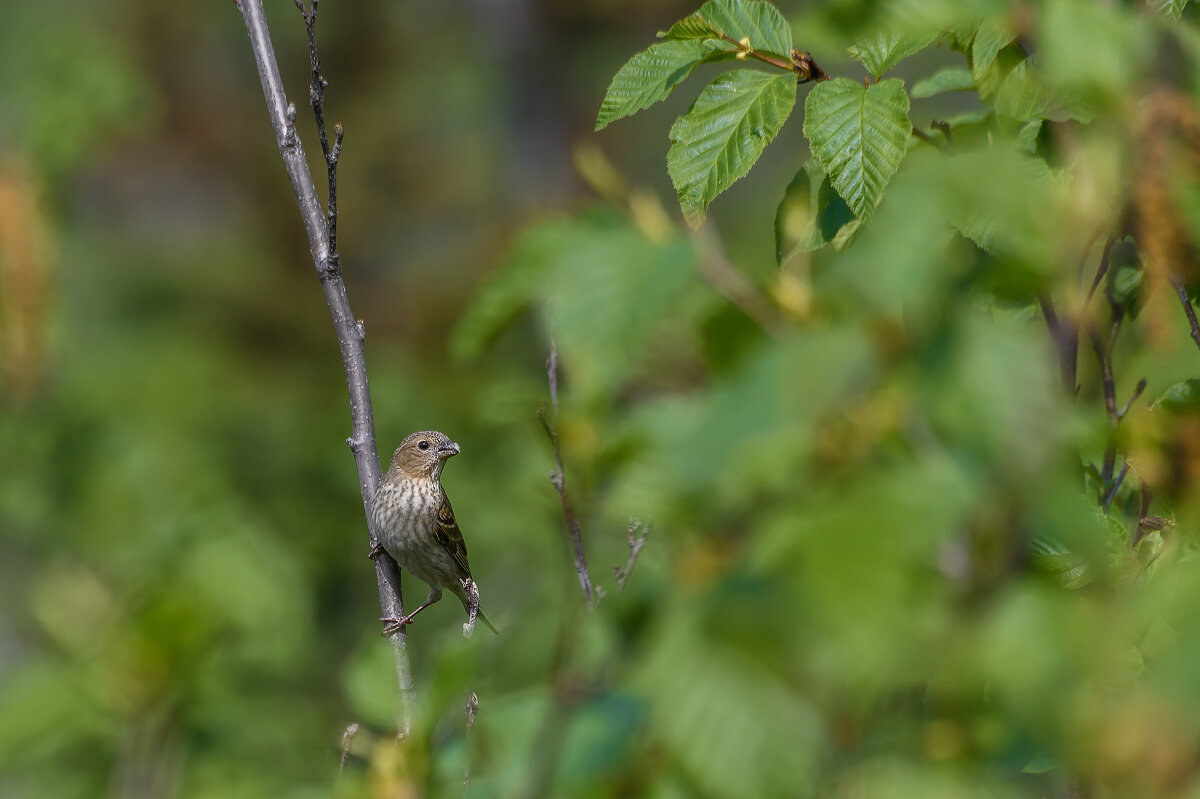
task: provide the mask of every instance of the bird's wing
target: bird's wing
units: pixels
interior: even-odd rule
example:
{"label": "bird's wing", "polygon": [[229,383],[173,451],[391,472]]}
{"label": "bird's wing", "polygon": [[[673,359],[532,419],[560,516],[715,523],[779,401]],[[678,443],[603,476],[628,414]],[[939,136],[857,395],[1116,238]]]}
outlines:
{"label": "bird's wing", "polygon": [[466,577],[471,576],[465,543],[448,497],[445,497],[438,511],[437,520],[434,531],[436,539],[452,556]]}

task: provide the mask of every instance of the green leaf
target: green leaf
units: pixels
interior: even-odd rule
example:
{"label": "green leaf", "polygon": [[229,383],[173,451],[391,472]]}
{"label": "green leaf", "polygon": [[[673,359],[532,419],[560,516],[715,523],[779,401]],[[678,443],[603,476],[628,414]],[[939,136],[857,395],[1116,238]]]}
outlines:
{"label": "green leaf", "polygon": [[829,174],[833,185],[860,219],[870,218],[885,187],[897,170],[904,153],[911,126],[908,117],[909,99],[899,79],[889,79],[867,87],[851,79],[839,78],[816,85],[807,97],[804,131],[816,158]]}
{"label": "green leaf", "polygon": [[934,41],[939,33],[935,30],[918,33],[904,34],[894,31],[878,31],[872,35],[861,40],[849,49],[850,56],[861,62],[876,80],[902,60],[925,48]]}
{"label": "green leaf", "polygon": [[974,80],[969,70],[959,68],[949,68],[941,71],[929,78],[917,82],[913,87],[910,95],[915,99],[922,99],[932,97],[945,92],[967,90],[974,89]]}
{"label": "green leaf", "polygon": [[991,66],[1000,50],[1016,38],[1015,31],[1011,30],[1006,19],[1000,18],[993,18],[984,22],[976,33],[971,46],[971,57],[972,71],[975,78],[980,78],[987,69]]}
{"label": "green leaf", "polygon": [[797,254],[817,249],[832,241],[842,227],[855,219],[852,211],[834,189],[826,173],[815,159],[810,159],[796,175],[787,188],[776,213],[775,228],[777,261],[780,266]]}
{"label": "green leaf", "polygon": [[1000,83],[993,101],[997,114],[1024,122],[1042,118],[1047,112],[1050,106],[1050,99],[1037,77],[1028,60],[1024,60],[1013,68]]}
{"label": "green leaf", "polygon": [[1168,388],[1155,402],[1152,406],[1154,410],[1161,410],[1180,415],[1195,415],[1200,414],[1200,379],[1190,379],[1175,384]]}
{"label": "green leaf", "polygon": [[1032,561],[1038,566],[1051,574],[1063,588],[1074,589],[1082,587],[1093,581],[1094,577],[1085,560],[1059,543],[1042,537],[1036,537],[1031,544]]}
{"label": "green leaf", "polygon": [[763,150],[780,130],[795,102],[795,77],[790,74],[774,74],[753,70],[738,70],[721,74],[703,91],[687,114],[677,120],[670,130],[671,147],[668,154],[668,170],[677,191],[681,207],[690,225],[697,226],[703,219],[707,207],[715,197],[748,172]]}
{"label": "green leaf", "polygon": [[678,84],[682,82],[698,64],[718,46],[710,41],[683,40],[660,42],[635,55],[619,69],[609,86],[601,106],[594,130],[599,131],[615,120],[629,116],[666,98]]}
{"label": "green leaf", "polygon": [[791,29],[781,12],[767,0],[710,0],[692,15],[678,22],[660,36],[667,39],[719,39],[724,36],[738,42],[747,39],[754,50],[772,53],[788,60],[792,49]]}
{"label": "green leaf", "polygon": [[1189,0],[1149,0],[1150,5],[1156,12],[1165,17],[1172,20],[1179,20]]}

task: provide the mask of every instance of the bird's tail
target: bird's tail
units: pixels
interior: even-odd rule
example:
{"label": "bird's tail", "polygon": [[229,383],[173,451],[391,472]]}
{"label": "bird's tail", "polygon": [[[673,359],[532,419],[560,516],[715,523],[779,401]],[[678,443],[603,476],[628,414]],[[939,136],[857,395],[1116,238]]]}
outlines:
{"label": "bird's tail", "polygon": [[499,631],[483,612],[480,609],[477,613],[477,618],[483,621],[494,634],[499,635]]}

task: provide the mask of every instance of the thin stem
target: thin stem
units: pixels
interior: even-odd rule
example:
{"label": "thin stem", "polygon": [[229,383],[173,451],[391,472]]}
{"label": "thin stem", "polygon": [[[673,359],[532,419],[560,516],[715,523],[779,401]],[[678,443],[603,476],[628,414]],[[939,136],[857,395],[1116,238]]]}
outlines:
{"label": "thin stem", "polygon": [[783,70],[791,72],[795,71],[793,65],[767,55],[765,55],[753,49],[749,45],[737,40],[722,32],[720,35],[725,40],[737,46],[739,53],[745,56],[750,56]]}
{"label": "thin stem", "polygon": [[1061,322],[1048,295],[1043,293],[1038,295],[1038,301],[1059,358],[1061,381],[1064,389],[1071,398],[1075,397],[1077,389],[1078,333],[1076,329],[1068,327]]}
{"label": "thin stem", "polygon": [[1122,467],[1120,471],[1104,499],[1103,508],[1106,513],[1110,510],[1113,501],[1129,469],[1129,463],[1127,459],[1124,459]]}
{"label": "thin stem", "polygon": [[[362,501],[373,546],[378,542],[370,527],[370,510],[376,489],[382,477],[376,446],[370,390],[364,350],[364,328],[353,314],[331,243],[328,221],[322,209],[295,124],[295,107],[287,101],[270,37],[261,0],[239,0],[237,6],[242,14],[257,66],[270,120],[284,166],[294,191],[339,346],[349,395],[352,433],[347,442],[355,457]],[[397,719],[398,734],[401,739],[410,733],[413,684],[405,631],[402,627],[390,636],[395,654],[400,701]],[[404,615],[399,567],[385,551],[374,559],[382,616],[401,619]],[[315,18],[316,0],[310,15]]]}
{"label": "thin stem", "polygon": [[1089,305],[1100,283],[1108,271],[1109,267],[1111,253],[1116,240],[1111,237],[1107,239],[1094,279],[1085,298],[1084,307],[1085,311]]}
{"label": "thin stem", "polygon": [[1192,303],[1182,279],[1171,271],[1167,273],[1179,299],[1188,320],[1192,339],[1200,348],[1200,326]]}
{"label": "thin stem", "polygon": [[[552,419],[548,415],[544,402],[539,408],[537,415],[552,444],[555,458],[555,468],[550,474],[550,479],[560,496],[564,515],[573,550],[576,570],[585,601],[589,609],[594,609],[598,599],[598,591],[593,587],[587,567],[580,525],[572,504],[566,487],[564,466],[559,438]],[[547,373],[555,419],[557,418],[558,402],[557,377],[557,352],[555,343],[552,338],[550,355],[547,361]]]}
{"label": "thin stem", "polygon": [[913,136],[930,145],[939,151],[945,153],[950,153],[948,145],[936,139],[932,136],[919,128],[914,127],[911,132]]}
{"label": "thin stem", "polygon": [[337,778],[339,781],[343,773],[347,760],[351,752],[353,741],[360,728],[358,723],[353,723],[348,726],[344,732],[342,740],[342,749]]}
{"label": "thin stem", "polygon": [[626,564],[623,568],[614,565],[614,576],[618,585],[618,590],[622,590],[632,571],[639,555],[651,530],[651,524],[642,522],[636,519],[630,519],[627,531],[628,544],[630,553]]}

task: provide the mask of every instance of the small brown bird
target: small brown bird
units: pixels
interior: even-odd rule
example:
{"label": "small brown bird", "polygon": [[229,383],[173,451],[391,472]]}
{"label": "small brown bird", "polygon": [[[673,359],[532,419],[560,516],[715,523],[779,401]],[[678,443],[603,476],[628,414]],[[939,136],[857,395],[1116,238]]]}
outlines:
{"label": "small brown bird", "polygon": [[372,511],[378,542],[371,554],[372,559],[382,550],[387,551],[403,569],[430,585],[430,592],[425,602],[401,619],[383,618],[387,625],[382,633],[389,634],[410,623],[419,612],[441,599],[443,587],[458,596],[473,622],[472,607],[493,632],[499,632],[478,607],[478,591],[471,576],[465,543],[449,500],[440,483],[440,476],[447,460],[460,452],[459,446],[442,433],[435,431],[419,431],[406,437],[393,454],[389,468],[374,496]]}

